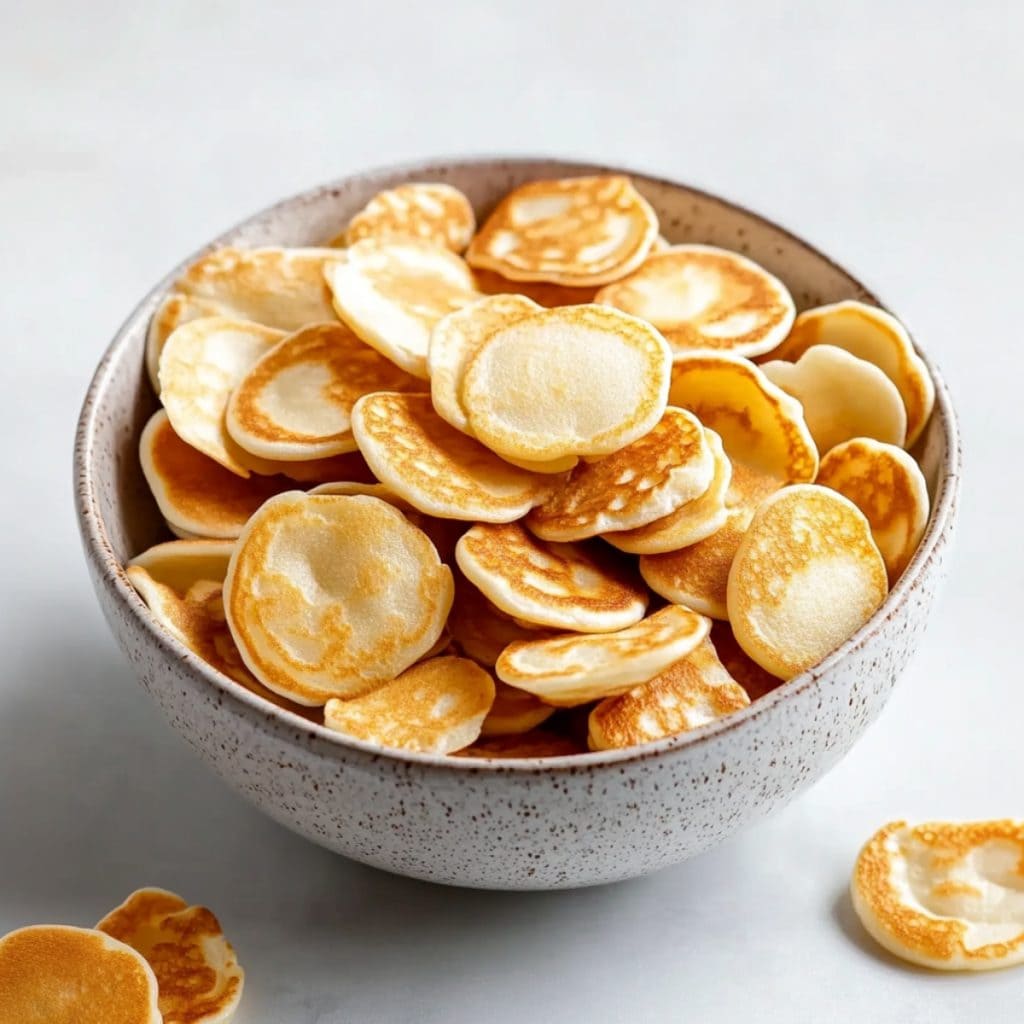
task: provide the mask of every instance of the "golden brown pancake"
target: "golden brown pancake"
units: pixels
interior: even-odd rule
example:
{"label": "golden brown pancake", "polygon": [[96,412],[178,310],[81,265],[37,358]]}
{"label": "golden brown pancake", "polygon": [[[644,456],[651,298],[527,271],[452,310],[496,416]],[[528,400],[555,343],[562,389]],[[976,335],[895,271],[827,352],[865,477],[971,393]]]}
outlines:
{"label": "golden brown pancake", "polygon": [[511,643],[518,640],[537,638],[538,632],[530,627],[516,623],[513,618],[493,605],[486,597],[458,572],[456,578],[455,598],[448,622],[453,641],[462,653],[488,668],[493,668],[502,651]]}
{"label": "golden brown pancake", "polygon": [[478,288],[487,295],[510,294],[525,296],[540,306],[547,308],[593,303],[597,290],[597,286],[583,287],[571,287],[550,282],[532,281],[513,281],[493,271],[475,267],[474,274]]}
{"label": "golden brown pancake", "polygon": [[531,694],[498,681],[496,685],[495,699],[482,725],[480,736],[485,737],[519,735],[527,733],[550,718],[557,710]]}
{"label": "golden brown pancake", "polygon": [[465,195],[450,185],[441,183],[408,183],[376,194],[351,220],[343,236],[332,243],[350,246],[366,238],[386,240],[412,238],[442,246],[458,253],[466,249],[475,231],[475,217],[473,209]]}
{"label": "golden brown pancake", "polygon": [[222,306],[217,302],[176,292],[172,292],[163,299],[152,318],[147,336],[146,363],[147,370],[153,389],[159,394],[160,389],[159,376],[159,359],[166,341],[175,330],[183,324],[202,317],[217,316],[223,315]]}
{"label": "golden brown pancake", "polygon": [[715,621],[712,626],[710,637],[720,660],[728,672],[744,689],[752,702],[757,700],[781,685],[782,680],[765,671],[745,653],[736,640],[730,625],[727,621]]}
{"label": "golden brown pancake", "polygon": [[191,539],[166,542],[153,546],[133,558],[128,564],[129,568],[134,566],[144,569],[155,582],[171,587],[176,593],[183,594],[198,580],[223,581],[234,545],[232,540]]}

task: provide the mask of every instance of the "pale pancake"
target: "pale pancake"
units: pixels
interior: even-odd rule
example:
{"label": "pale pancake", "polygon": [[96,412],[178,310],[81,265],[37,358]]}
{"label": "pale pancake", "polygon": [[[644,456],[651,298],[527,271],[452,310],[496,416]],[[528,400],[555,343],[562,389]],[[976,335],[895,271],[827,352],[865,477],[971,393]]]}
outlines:
{"label": "pale pancake", "polygon": [[161,354],[159,373],[162,401],[174,430],[181,439],[237,475],[247,478],[250,470],[238,446],[228,433],[225,422],[225,414],[232,392],[261,357],[271,350],[284,336],[280,331],[223,317],[207,317],[185,323],[170,336]]}
{"label": "pale pancake", "polygon": [[454,187],[443,183],[424,183],[414,182],[379,192],[350,221],[342,239],[336,239],[334,244],[352,245],[366,238],[385,240],[413,238],[447,248],[457,253],[464,251],[474,234],[476,225],[474,211],[466,196]]}
{"label": "pale pancake", "polygon": [[917,441],[931,413],[935,398],[934,385],[923,361],[916,353],[908,333],[899,321],[883,310],[851,300],[811,309],[799,314],[788,337],[772,355],[779,360],[796,361],[813,345],[827,344],[842,348],[851,354],[874,364],[888,376],[901,394],[906,408],[907,420],[906,446],[910,447]]}
{"label": "pale pancake", "polygon": [[870,935],[892,954],[913,963],[940,970],[987,970],[1024,964],[1024,822],[1017,819],[966,823],[933,822],[912,826],[903,821],[892,822],[878,831],[861,850],[853,871],[850,890],[855,911]]}
{"label": "pale pancake", "polygon": [[222,582],[225,577],[229,560],[235,546],[233,540],[199,539],[189,539],[161,543],[151,547],[136,556],[128,564],[128,568],[135,566],[145,570],[153,580],[170,587],[178,593],[184,593],[199,580]]}
{"label": "pale pancake", "polygon": [[453,577],[428,538],[389,503],[367,496],[311,496],[291,491],[267,502],[248,522],[230,564],[224,587],[224,603],[231,632],[249,669],[268,688],[303,705],[316,706],[335,696],[353,697],[371,690],[394,678],[430,650],[441,635],[453,598]]}
{"label": "pale pancake", "polygon": [[564,634],[550,638],[517,642],[505,649],[495,665],[498,679],[534,694],[550,705],[569,707],[623,693],[635,686],[651,679],[691,652],[708,634],[711,621],[681,606],[668,606],[650,615],[637,624],[614,633],[590,634]]}
{"label": "pale pancake", "polygon": [[185,588],[156,581],[141,565],[130,565],[127,570],[128,578],[157,621],[185,646],[211,667],[273,705],[300,715],[312,721],[320,721],[319,709],[312,710],[288,700],[262,685],[247,668],[227,625],[222,595],[223,581],[197,579]]}
{"label": "pale pancake", "polygon": [[653,210],[626,176],[610,175],[529,182],[516,188],[502,199],[470,243],[466,258],[472,266],[489,269],[513,280],[549,281],[570,286],[600,285],[620,278],[641,264],[658,234],[658,220]]}
{"label": "pale pancake", "polygon": [[0,1020],[8,1024],[163,1024],[157,1001],[157,980],[147,961],[129,946],[99,931],[62,925],[36,925],[16,930],[0,938]]}
{"label": "pale pancake", "polygon": [[223,1024],[231,1019],[242,996],[244,975],[231,944],[227,940],[215,915],[205,907],[191,906],[175,894],[160,889],[146,888],[135,892],[97,924],[97,929],[130,946],[147,959],[160,986],[158,1001],[164,1024]]}
{"label": "pale pancake", "polygon": [[885,565],[872,538],[868,521],[850,500],[824,487],[802,484],[785,488],[763,502],[741,541],[730,569],[727,592],[728,617],[738,642],[752,659],[773,674],[786,680],[815,665],[861,627],[885,599],[888,587]]}
{"label": "pale pancake", "polygon": [[282,475],[298,483],[319,484],[339,480],[372,482],[376,479],[358,450],[316,459],[281,461],[261,458],[239,449],[240,456],[251,471],[261,476]]}
{"label": "pale pancake", "polygon": [[461,258],[444,248],[416,240],[380,241],[366,238],[347,249],[343,257],[325,267],[325,276],[332,293],[336,313],[362,340],[410,374],[423,379],[428,377],[427,362],[430,334],[436,323],[449,313],[480,298],[472,274]]}
{"label": "pale pancake", "polygon": [[421,511],[438,517],[485,522],[508,522],[519,518],[548,495],[555,479],[513,467],[479,443],[451,426],[435,413],[429,396],[382,392],[359,399],[353,410],[353,431],[362,453],[378,479]]}
{"label": "pale pancake", "polygon": [[495,684],[489,673],[472,660],[456,657],[438,657],[419,663],[368,695],[349,700],[330,699],[325,708],[325,726],[349,736],[385,747],[446,755],[467,746],[479,737],[482,724],[495,699]]}
{"label": "pale pancake", "polygon": [[891,444],[902,445],[906,435],[906,414],[903,401],[894,384],[874,365],[834,346],[822,344],[811,347],[795,364],[777,359],[761,364],[761,371],[773,382],[801,403],[808,428],[822,457],[835,446],[855,437],[866,437]]}
{"label": "pale pancake", "polygon": [[588,746],[593,750],[617,749],[648,743],[691,730],[748,706],[750,699],[744,689],[730,675],[718,657],[711,640],[706,638],[688,655],[651,680],[619,696],[607,698],[595,706],[589,715]]}
{"label": "pale pancake", "polygon": [[818,465],[818,452],[804,418],[801,404],[770,381],[754,364],[739,356],[722,353],[690,356],[677,361],[673,367],[669,404],[691,410],[704,425],[718,433],[731,460],[745,462],[766,473],[788,482],[806,482],[814,479]]}
{"label": "pale pancake", "polygon": [[161,513],[176,529],[195,537],[216,538],[236,538],[250,516],[270,497],[293,486],[290,482],[279,477],[252,476],[246,479],[236,475],[181,440],[171,426],[165,411],[159,409],[147,423],[140,438],[140,461],[144,475]]}
{"label": "pale pancake", "polygon": [[704,437],[714,461],[714,474],[710,485],[704,493],[682,504],[673,512],[636,529],[606,533],[603,538],[610,544],[623,551],[638,554],[652,554],[674,551],[696,543],[712,535],[725,525],[727,517],[726,497],[732,478],[732,467],[718,435],[712,430],[704,429]]}
{"label": "pale pancake", "polygon": [[266,459],[287,461],[319,459],[357,450],[350,426],[351,408],[359,397],[370,392],[416,390],[421,384],[360,340],[343,324],[335,322],[307,326],[287,337],[259,359],[236,386],[227,405],[225,425],[233,441],[249,453]]}
{"label": "pale pancake", "polygon": [[375,497],[385,501],[404,512],[414,511],[409,503],[383,484],[377,483],[365,483],[353,481],[338,481],[320,484],[310,489],[307,493],[311,495],[340,495],[345,496],[362,495]]}
{"label": "pale pancake", "polygon": [[460,399],[461,385],[469,360],[493,332],[539,310],[539,306],[524,296],[499,294],[483,297],[445,316],[435,325],[431,334],[427,361],[432,402],[439,416],[461,431],[472,434],[467,416]]}
{"label": "pale pancake", "polygon": [[474,274],[478,288],[487,295],[512,294],[525,296],[544,308],[592,303],[598,286],[582,287],[571,287],[550,282],[534,281],[513,281],[492,271],[475,267]]}
{"label": "pale pancake", "polygon": [[463,378],[460,400],[474,435],[499,454],[534,461],[546,461],[572,455],[608,455],[650,432],[664,412],[672,362],[666,343],[650,325],[611,308],[592,305],[541,310],[492,333],[470,359]]}
{"label": "pale pancake", "polygon": [[710,637],[719,659],[732,677],[743,687],[751,702],[756,701],[781,685],[782,681],[777,677],[765,671],[744,652],[735,638],[730,624],[725,621],[715,621],[712,626]]}
{"label": "pale pancake", "polygon": [[153,315],[147,335],[146,360],[147,372],[154,390],[158,395],[160,390],[159,375],[159,359],[166,341],[179,326],[190,321],[204,317],[223,315],[221,304],[213,301],[176,292],[172,292],[164,298]]}
{"label": "pale pancake", "polygon": [[527,520],[530,529],[544,540],[571,541],[645,526],[668,515],[707,492],[712,483],[716,466],[714,455],[699,421],[689,411],[668,407],[660,420],[646,435],[599,461],[581,463],[551,497],[532,511]]}
{"label": "pale pancake", "polygon": [[482,593],[460,574],[457,574],[454,603],[448,620],[448,625],[453,641],[462,653],[489,668],[493,667],[504,648],[516,641],[539,636],[534,628],[514,622],[513,618],[492,604]]}
{"label": "pale pancake", "polygon": [[480,735],[484,737],[521,735],[530,731],[550,718],[557,711],[553,706],[546,704],[532,694],[499,681],[496,685],[496,693],[494,701],[482,725]]}
{"label": "pale pancake", "polygon": [[784,284],[758,264],[738,253],[707,245],[683,244],[650,255],[632,274],[600,289],[594,301],[618,308],[651,322],[665,337],[674,355],[685,355],[694,351],[726,351],[750,357],[771,351],[784,340],[794,321],[795,305]]}
{"label": "pale pancake", "polygon": [[865,438],[856,438],[834,448],[822,459],[816,482],[846,496],[864,513],[870,525],[873,538],[885,562],[891,586],[898,579],[915,553],[926,528],[929,514],[929,498],[926,481],[916,461],[901,448]]}
{"label": "pale pancake", "polygon": [[546,543],[535,538],[518,523],[499,525],[479,524],[469,528],[456,545],[456,558],[461,571],[498,608],[520,621],[556,629],[583,632],[611,632],[641,621],[647,606],[647,592],[631,566],[608,550],[593,546]]}
{"label": "pale pancake", "polygon": [[569,737],[540,729],[521,734],[482,738],[472,745],[456,752],[454,756],[470,758],[491,759],[509,758],[520,759],[563,757],[586,753],[586,749]]}

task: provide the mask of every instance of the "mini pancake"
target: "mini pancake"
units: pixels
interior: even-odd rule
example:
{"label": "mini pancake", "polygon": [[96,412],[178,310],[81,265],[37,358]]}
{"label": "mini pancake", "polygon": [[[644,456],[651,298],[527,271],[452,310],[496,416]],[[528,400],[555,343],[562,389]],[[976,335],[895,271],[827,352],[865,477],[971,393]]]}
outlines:
{"label": "mini pancake", "polygon": [[546,461],[572,455],[607,455],[647,434],[661,418],[665,408],[671,359],[666,343],[652,326],[611,308],[591,305],[542,310],[492,333],[470,359],[464,375],[460,400],[473,434],[494,451],[516,459]]}
{"label": "mini pancake", "polygon": [[158,1006],[157,980],[148,962],[134,949],[100,931],[60,925],[36,925],[16,930],[0,938],[0,1020],[14,1024],[164,1024]]}
{"label": "mini pancake", "polygon": [[240,456],[253,473],[263,476],[282,475],[296,482],[318,484],[339,480],[374,482],[375,478],[358,450],[322,458],[294,461],[283,461],[264,459],[239,449]]}
{"label": "mini pancake", "polygon": [[353,430],[361,452],[379,480],[419,510],[438,517],[485,522],[508,522],[520,518],[549,494],[554,480],[510,465],[479,443],[451,426],[435,413],[429,396],[381,392],[361,398],[354,407],[352,418]]}
{"label": "mini pancake", "polygon": [[658,234],[657,216],[646,200],[639,194],[627,176],[611,175],[528,182],[505,195],[471,242],[466,257],[472,266],[490,269],[512,280],[547,281],[570,286],[591,286],[617,280],[641,264]]}
{"label": "mini pancake", "polygon": [[590,634],[565,634],[549,638],[516,642],[508,646],[496,662],[496,673],[503,682],[532,693],[551,705],[569,707],[617,695],[653,678],[692,651],[708,634],[711,621],[685,608],[671,605],[650,615],[637,624],[614,633]]}
{"label": "mini pancake", "polygon": [[597,290],[597,286],[583,287],[571,287],[550,282],[532,281],[513,281],[489,270],[475,268],[474,275],[479,289],[487,295],[510,294],[525,296],[544,308],[592,303]]}
{"label": "mini pancake", "polygon": [[726,351],[749,358],[770,351],[782,342],[794,322],[795,303],[783,283],[752,260],[735,252],[705,245],[689,244],[673,246],[651,255],[630,275],[600,289],[594,301],[616,307],[650,322],[664,335],[674,355],[685,355],[694,351]]}
{"label": "mini pancake", "polygon": [[520,621],[552,628],[582,632],[609,632],[632,625],[642,620],[647,604],[647,590],[626,563],[604,548],[540,542],[518,523],[499,525],[479,524],[469,528],[456,545],[456,559],[462,572],[498,608]]}
{"label": "mini pancake", "polygon": [[641,745],[691,730],[746,707],[751,703],[747,693],[730,675],[718,657],[710,639],[706,639],[688,655],[651,680],[621,695],[603,700],[591,711],[588,724],[588,745],[591,750],[607,750]]}
{"label": "mini pancake", "polygon": [[221,305],[213,301],[176,292],[172,292],[162,300],[151,320],[147,336],[146,359],[146,368],[154,391],[159,395],[159,358],[167,339],[179,326],[190,321],[204,317],[223,315]]}
{"label": "mini pancake", "polygon": [[865,438],[856,438],[834,448],[823,458],[816,482],[839,492],[851,500],[867,518],[875,542],[885,562],[891,586],[898,579],[915,553],[926,528],[929,514],[929,499],[926,481],[916,461],[901,448]]}
{"label": "mini pancake", "polygon": [[493,332],[539,310],[539,306],[524,296],[499,294],[481,298],[443,317],[434,327],[430,337],[427,365],[430,376],[430,390],[434,408],[441,417],[459,430],[471,434],[468,419],[460,400],[460,389],[469,359]]}
{"label": "mini pancake", "polygon": [[453,598],[453,579],[430,540],[390,504],[370,496],[312,496],[290,491],[267,502],[247,523],[231,560],[223,591],[228,625],[248,668],[266,687],[302,705],[317,706],[336,696],[356,697],[394,678],[429,651],[441,635]]}
{"label": "mini pancake", "polygon": [[707,492],[712,483],[716,466],[714,455],[699,421],[689,411],[668,407],[659,422],[646,435],[599,461],[582,463],[571,473],[567,481],[529,515],[527,522],[531,531],[546,540],[569,541],[642,527],[665,517]]}
{"label": "mini pancake", "polygon": [[209,538],[236,538],[250,516],[270,497],[292,487],[290,482],[279,477],[252,476],[246,479],[236,475],[181,440],[171,427],[166,411],[160,410],[151,417],[140,438],[140,459],[143,472],[162,515],[176,528],[196,537]]}
{"label": "mini pancake", "polygon": [[557,710],[526,691],[509,686],[499,681],[496,685],[496,693],[494,701],[482,725],[480,735],[484,737],[517,735],[523,735],[549,719]]}
{"label": "mini pancake", "polygon": [[325,276],[332,293],[336,314],[366,343],[413,376],[424,379],[428,378],[427,359],[431,330],[441,318],[479,298],[472,274],[461,258],[448,250],[422,241],[365,239],[346,249],[343,259],[337,259],[325,268]]}
{"label": "mini pancake", "polygon": [[732,477],[732,466],[724,451],[721,440],[713,430],[704,429],[704,436],[714,461],[714,473],[711,484],[703,494],[684,503],[673,512],[636,529],[609,533],[603,537],[610,544],[623,551],[638,554],[651,554],[674,551],[696,543],[712,535],[725,525],[728,514],[726,498]]}
{"label": "mini pancake", "polygon": [[518,624],[508,615],[499,609],[460,574],[457,578],[454,603],[448,621],[448,626],[454,642],[462,653],[488,668],[492,668],[505,647],[518,640],[537,638],[537,631],[525,625]]}
{"label": "mini pancake", "polygon": [[904,404],[894,384],[874,365],[834,346],[822,344],[811,347],[796,363],[774,360],[761,364],[761,371],[773,382],[802,403],[805,420],[819,452],[823,455],[837,445],[854,437],[867,437],[891,444],[902,445],[906,434],[906,414]]}
{"label": "mini pancake", "polygon": [[457,253],[464,251],[474,234],[476,225],[474,211],[467,197],[454,187],[443,183],[410,183],[379,192],[351,219],[345,232],[343,244],[349,247],[366,238],[385,240],[413,238],[447,248]]}
{"label": "mini pancake", "polygon": [[456,657],[437,657],[417,664],[368,695],[349,700],[330,699],[325,708],[325,726],[354,738],[393,748],[440,754],[446,754],[467,746],[479,736],[482,724],[495,699],[495,684],[490,674],[472,660]]}
{"label": "mini pancake", "polygon": [[736,640],[730,624],[725,621],[715,621],[711,629],[710,638],[721,662],[730,675],[743,687],[752,703],[778,687],[782,681],[764,670],[745,653]]}
{"label": "mini pancake", "polygon": [[212,668],[272,704],[313,721],[320,721],[319,713],[292,702],[263,686],[250,672],[243,661],[226,622],[221,581],[197,579],[186,587],[173,586],[156,580],[140,565],[130,565],[127,570],[129,580],[159,623],[184,645]]}
{"label": "mini pancake", "polygon": [[770,673],[786,680],[818,663],[862,626],[885,599],[888,588],[885,565],[871,536],[868,521],[855,505],[837,492],[815,485],[794,485],[777,492],[760,506],[740,544],[729,572],[727,592],[728,617],[738,642],[749,656]]}
{"label": "mini pancake", "polygon": [[796,361],[813,345],[826,344],[838,347],[875,365],[885,373],[897,388],[905,403],[907,420],[906,446],[910,447],[917,441],[931,413],[935,398],[934,385],[923,361],[915,351],[909,335],[900,322],[883,310],[853,300],[849,300],[808,310],[799,314],[788,337],[772,355],[779,360]]}
{"label": "mini pancake", "polygon": [[740,461],[786,482],[806,482],[814,479],[818,465],[818,452],[804,418],[801,404],[772,382],[750,361],[735,355],[722,353],[687,356],[673,365],[669,404],[693,411],[703,425],[718,432],[731,461]]}
{"label": "mini pancake", "polygon": [[167,341],[160,358],[161,399],[174,430],[182,440],[239,476],[247,477],[250,471],[225,425],[225,413],[232,392],[261,357],[272,349],[285,335],[276,330],[223,317],[207,317],[192,321],[178,328]]}
{"label": "mini pancake", "polygon": [[338,481],[318,485],[310,489],[307,493],[311,495],[340,495],[344,496],[361,495],[376,497],[405,512],[412,510],[412,506],[406,501],[383,484],[377,483],[366,483],[351,481]]}
{"label": "mini pancake", "polygon": [[167,586],[179,593],[184,593],[199,580],[222,582],[226,574],[228,563],[234,548],[234,540],[192,539],[166,542],[152,546],[133,558],[128,564],[128,568],[135,567],[143,569],[156,582]]}
{"label": "mini pancake", "polygon": [[1024,964],[1024,822],[1017,819],[966,823],[934,822],[912,826],[901,820],[886,825],[870,839],[859,854],[850,882],[853,907],[868,933],[887,950],[904,960],[938,970],[987,970]]}
{"label": "mini pancake", "polygon": [[267,459],[285,461],[312,460],[357,450],[350,428],[350,412],[356,400],[364,394],[384,390],[394,391],[415,390],[420,383],[361,341],[343,324],[335,322],[307,326],[287,337],[259,359],[236,386],[226,407],[226,428],[233,441],[249,453]]}
{"label": "mini pancake", "polygon": [[571,756],[586,753],[586,749],[569,737],[541,729],[537,729],[521,734],[482,738],[472,745],[456,752],[453,756],[470,758],[491,759],[509,758],[516,759],[527,759]]}
{"label": "mini pancake", "polygon": [[135,949],[151,965],[159,986],[159,1006],[165,1024],[221,1024],[231,1019],[242,996],[244,975],[231,945],[227,940],[215,915],[205,907],[190,906],[178,896],[162,889],[146,888],[136,891],[97,924],[96,929]]}

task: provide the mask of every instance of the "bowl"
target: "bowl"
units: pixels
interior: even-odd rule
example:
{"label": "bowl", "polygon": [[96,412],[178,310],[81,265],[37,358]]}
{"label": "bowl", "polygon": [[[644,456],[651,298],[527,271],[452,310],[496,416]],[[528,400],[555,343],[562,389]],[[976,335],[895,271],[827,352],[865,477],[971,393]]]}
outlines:
{"label": "bowl", "polygon": [[[923,634],[953,536],[960,469],[959,435],[947,388],[924,352],[937,392],[935,411],[918,449],[932,498],[932,516],[915,557],[875,616],[824,661],[729,718],[645,747],[553,759],[476,761],[383,750],[349,739],[269,704],[207,666],[160,627],[129,583],[123,567],[127,559],[165,536],[165,528],[143,480],[137,456],[140,431],[157,404],[143,368],[147,324],[160,297],[194,253],[156,285],[127,318],[96,369],[78,424],[74,460],[76,506],[91,579],[111,629],[167,721],[223,779],[273,819],[335,852],[388,871],[436,882],[493,889],[548,889],[605,883],[654,871],[700,853],[785,804],[840,760],[879,712]],[[484,158],[431,161],[356,174],[279,202],[209,243],[312,245],[325,243],[377,191],[410,180],[446,181],[466,192],[481,216],[511,187],[532,179],[609,172],[609,168],[561,160]],[[885,305],[846,270],[783,228],[722,198],[670,181],[625,170],[654,207],[668,240],[712,243],[745,252],[787,282],[800,309],[849,297]]]}

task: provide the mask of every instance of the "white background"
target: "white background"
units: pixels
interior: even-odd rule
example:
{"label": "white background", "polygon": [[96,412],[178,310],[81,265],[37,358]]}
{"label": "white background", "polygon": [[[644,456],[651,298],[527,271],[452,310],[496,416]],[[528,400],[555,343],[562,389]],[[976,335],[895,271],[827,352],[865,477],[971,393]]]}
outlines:
{"label": "white background", "polygon": [[[860,842],[889,818],[1024,816],[1021,497],[1024,179],[1024,6],[1018,3],[618,3],[279,3],[77,4],[0,2],[0,653],[0,931],[43,920],[90,924],[138,885],[165,886],[216,909],[249,974],[239,1024],[330,1022],[893,1021],[1019,1021],[1024,970],[956,978],[909,969],[871,947],[843,893]],[[86,580],[71,504],[70,463],[74,419],[94,363],[137,297],[186,252],[251,211],[285,194],[358,168],[425,155],[499,151],[565,155],[635,165],[724,193],[781,220],[863,274],[907,320],[944,369],[961,411],[967,461],[961,529],[951,578],[923,649],[878,723],[838,768],[787,810],[702,858],[648,879],[585,892],[522,895],[457,892],[388,876],[338,859],[264,819],[207,771],[161,721],[109,637]]]}

